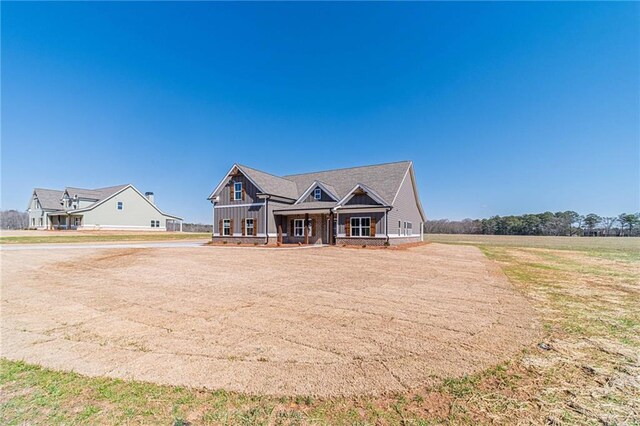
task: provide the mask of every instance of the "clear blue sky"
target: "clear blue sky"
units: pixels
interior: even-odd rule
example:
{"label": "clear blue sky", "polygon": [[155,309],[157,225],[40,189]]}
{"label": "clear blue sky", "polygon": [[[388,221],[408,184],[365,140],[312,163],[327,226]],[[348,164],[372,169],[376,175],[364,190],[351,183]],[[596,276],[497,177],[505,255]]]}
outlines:
{"label": "clear blue sky", "polygon": [[639,27],[640,3],[400,3],[2,3],[2,208],[26,209],[32,187],[99,187],[131,182],[142,191],[154,191],[160,208],[191,221],[210,221],[210,203],[205,199],[234,161],[276,174],[284,174],[409,159],[414,161],[423,206],[429,218],[460,218],[564,210],[611,215],[640,209],[640,90]]}

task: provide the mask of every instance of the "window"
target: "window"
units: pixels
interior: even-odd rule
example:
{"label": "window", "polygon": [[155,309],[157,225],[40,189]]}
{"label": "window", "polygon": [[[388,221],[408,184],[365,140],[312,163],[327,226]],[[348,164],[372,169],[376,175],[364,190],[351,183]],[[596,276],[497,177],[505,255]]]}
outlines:
{"label": "window", "polygon": [[74,220],[74,224],[75,226],[79,226],[80,224],[80,219],[79,217],[75,217]]}
{"label": "window", "polygon": [[150,225],[153,229],[155,226],[155,220],[151,220],[151,225]]}
{"label": "window", "polygon": [[155,222],[155,226],[158,227],[160,227],[160,221],[156,220]]}
{"label": "window", "polygon": [[246,234],[246,235],[250,235],[248,236],[254,235],[254,219],[252,218],[247,218],[246,220],[245,218]]}
{"label": "window", "polygon": [[407,222],[407,231],[406,235],[411,236],[412,234],[412,224],[411,222]]}
{"label": "window", "polygon": [[316,200],[320,200],[322,192],[320,188],[316,188],[314,191],[314,199]]}
{"label": "window", "polygon": [[354,217],[350,219],[350,230],[351,236],[357,236],[366,237],[370,236],[370,217]]}
{"label": "window", "polygon": [[123,202],[119,202],[121,201],[117,202],[117,209],[119,210],[123,210]]}
{"label": "window", "polygon": [[35,218],[32,218],[32,226],[35,226]]}
{"label": "window", "polygon": [[398,236],[401,236],[402,235],[401,231],[402,233],[402,222],[400,221],[398,221]]}
{"label": "window", "polygon": [[43,218],[39,218],[39,225],[42,226],[43,226]]}
{"label": "window", "polygon": [[223,222],[223,236],[230,236],[231,234],[231,228],[230,219],[224,219]]}
{"label": "window", "polygon": [[242,200],[242,182],[234,182],[234,200]]}
{"label": "window", "polygon": [[299,237],[305,236],[304,235],[304,219],[295,219],[294,222],[294,236]]}

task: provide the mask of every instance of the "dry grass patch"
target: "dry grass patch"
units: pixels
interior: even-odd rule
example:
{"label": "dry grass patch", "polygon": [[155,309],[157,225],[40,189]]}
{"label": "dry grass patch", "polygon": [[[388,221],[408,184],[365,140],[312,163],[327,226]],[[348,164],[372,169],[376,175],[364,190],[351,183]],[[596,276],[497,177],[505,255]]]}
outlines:
{"label": "dry grass patch", "polygon": [[261,424],[367,424],[373,425],[479,424],[640,424],[640,362],[639,261],[635,249],[586,247],[578,250],[559,249],[553,240],[550,248],[505,245],[489,241],[480,247],[488,257],[499,263],[516,288],[532,302],[544,323],[544,335],[539,342],[508,361],[473,375],[447,379],[410,391],[370,397],[333,398],[249,396],[232,392],[199,390],[109,379],[89,378],[72,373],[61,373],[12,361],[0,360],[0,422],[8,424],[37,423],[68,423]]}

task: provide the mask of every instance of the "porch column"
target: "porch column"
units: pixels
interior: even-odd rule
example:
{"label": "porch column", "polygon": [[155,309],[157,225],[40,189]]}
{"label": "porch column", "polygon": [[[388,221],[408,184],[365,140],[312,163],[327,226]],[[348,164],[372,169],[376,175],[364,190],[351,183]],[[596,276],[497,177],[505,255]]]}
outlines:
{"label": "porch column", "polygon": [[309,234],[308,230],[309,218],[309,214],[307,213],[305,214],[304,229],[304,244],[309,244]]}

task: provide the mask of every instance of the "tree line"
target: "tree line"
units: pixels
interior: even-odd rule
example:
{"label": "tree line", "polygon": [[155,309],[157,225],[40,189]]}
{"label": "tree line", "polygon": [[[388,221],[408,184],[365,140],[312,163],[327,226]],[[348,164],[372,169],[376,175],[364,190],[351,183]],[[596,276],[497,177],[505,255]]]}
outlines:
{"label": "tree line", "polygon": [[467,219],[456,221],[444,219],[427,221],[424,226],[425,233],[476,234],[497,235],[531,235],[566,236],[640,236],[640,213],[623,213],[617,216],[602,216],[592,213],[585,215],[581,215],[573,211],[555,212],[548,212],[533,214],[502,216],[495,216],[484,219]]}
{"label": "tree line", "polygon": [[15,210],[2,210],[0,213],[0,229],[26,229],[28,226],[28,213]]}

